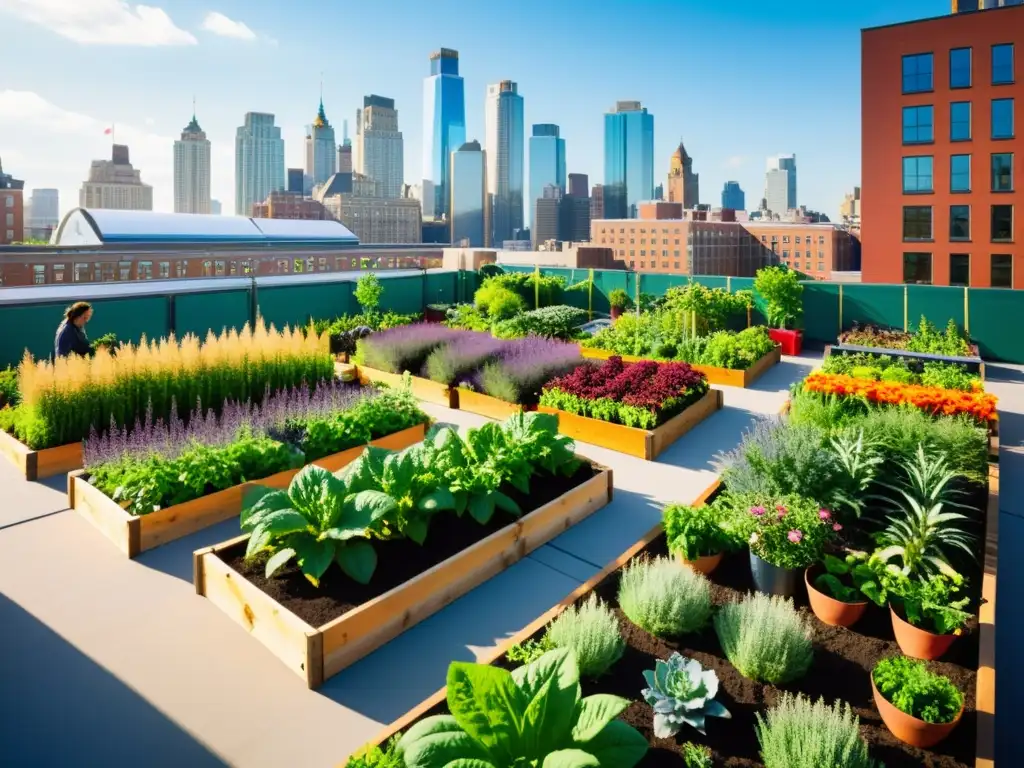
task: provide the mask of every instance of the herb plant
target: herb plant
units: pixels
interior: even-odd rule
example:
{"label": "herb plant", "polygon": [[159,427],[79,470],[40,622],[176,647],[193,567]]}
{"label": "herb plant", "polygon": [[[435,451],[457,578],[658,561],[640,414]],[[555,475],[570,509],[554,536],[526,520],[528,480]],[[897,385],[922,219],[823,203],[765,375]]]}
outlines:
{"label": "herb plant", "polygon": [[620,608],[633,623],[657,637],[674,637],[700,630],[706,625],[711,614],[711,601],[710,582],[702,575],[682,566],[668,558],[658,558],[651,560],[645,559],[628,564],[622,571],[618,594]]}
{"label": "herb plant", "polygon": [[961,596],[965,581],[959,574],[936,574],[924,579],[910,578],[894,565],[887,565],[876,555],[857,570],[858,586],[865,595],[879,606],[889,603],[899,608],[909,624],[937,634],[961,634],[972,615],[964,610],[970,602],[970,598]]}
{"label": "herb plant", "polygon": [[694,507],[676,504],[667,506],[662,512],[662,521],[668,546],[671,551],[689,561],[694,561],[702,557],[719,554],[729,549],[732,543],[730,535],[722,526],[722,506],[712,503]]}
{"label": "herb plant", "polygon": [[18,373],[17,369],[8,366],[5,370],[0,370],[0,410],[7,406],[16,406],[20,400],[20,394],[17,381]]}
{"label": "herb plant", "polygon": [[964,703],[964,696],[947,677],[930,672],[924,662],[901,656],[894,656],[879,661],[872,673],[872,678],[879,692],[900,711],[925,722],[938,724],[952,722],[959,715]]}
{"label": "herb plant", "polygon": [[616,288],[609,292],[608,297],[609,304],[613,309],[626,310],[631,307],[632,301],[628,293],[624,289]]}
{"label": "herb plant", "polygon": [[739,510],[738,526],[748,539],[751,552],[776,567],[790,569],[803,569],[821,559],[826,545],[842,527],[835,519],[833,513],[810,499],[798,496],[780,497],[742,497],[744,501],[753,501],[744,514]]}
{"label": "herb plant", "polygon": [[859,731],[859,719],[846,702],[828,706],[822,698],[813,703],[806,697],[784,693],[780,702],[763,716],[757,713],[757,734],[761,747],[761,756],[766,768],[823,768],[832,766],[846,768],[884,768],[870,758],[867,746]]}
{"label": "herb plant", "polygon": [[450,386],[456,386],[463,381],[470,380],[475,372],[484,364],[496,356],[506,342],[495,339],[488,334],[466,333],[435,349],[426,359],[424,370],[427,377],[434,381]]}
{"label": "herb plant", "polygon": [[460,766],[467,768],[510,768],[514,767],[583,768],[602,765],[633,768],[649,749],[646,738],[616,717],[630,705],[627,699],[605,694],[581,698],[577,663],[573,651],[557,649],[512,672],[479,664],[452,662],[447,675],[447,703],[451,714],[425,718],[407,730],[398,747],[407,768],[441,768]]}
{"label": "herb plant", "polygon": [[708,747],[696,744],[692,742],[685,742],[682,748],[682,755],[686,768],[713,768],[714,764],[712,753]]}
{"label": "herb plant", "polygon": [[493,332],[496,337],[506,339],[515,339],[533,335],[548,338],[567,340],[575,339],[580,335],[579,326],[587,321],[589,315],[585,310],[569,306],[548,306],[518,314],[510,319],[500,321],[493,326]]}
{"label": "herb plant", "polygon": [[344,768],[405,768],[403,760],[397,750],[397,746],[400,738],[396,736],[391,738],[383,748],[375,745],[365,747],[349,758]]}
{"label": "herb plant", "polygon": [[864,580],[872,578],[872,571],[864,569],[868,560],[867,552],[850,552],[842,559],[826,553],[822,561],[825,571],[817,576],[814,581],[815,588],[841,602],[850,603],[862,602],[864,598],[860,587]]}
{"label": "herb plant", "polygon": [[754,680],[776,684],[786,683],[801,677],[809,670],[813,657],[810,627],[795,609],[791,600],[752,592],[740,602],[731,602],[721,607],[715,616],[714,623],[723,651],[730,662],[746,677]]}
{"label": "herb plant", "polygon": [[550,624],[544,638],[546,648],[565,648],[575,652],[581,677],[596,678],[607,672],[622,656],[625,646],[616,617],[608,607],[597,599],[596,595],[592,595],[587,601],[578,607],[571,606]]}
{"label": "herb plant", "polygon": [[525,405],[533,405],[538,402],[543,386],[551,379],[569,372],[576,368],[582,361],[578,346],[563,342],[531,336],[512,341],[505,345],[494,360],[484,365],[479,374],[466,384],[471,388],[503,401]]}
{"label": "herb plant", "polygon": [[407,371],[418,375],[430,353],[442,345],[455,340],[463,333],[438,324],[426,323],[419,323],[399,327],[377,333],[358,341],[355,360],[357,364],[397,374]]}
{"label": "herb plant", "polygon": [[707,717],[731,718],[731,714],[721,703],[715,700],[719,686],[717,675],[713,670],[704,670],[696,660],[686,658],[676,652],[666,661],[657,659],[654,670],[645,670],[643,674],[648,686],[640,694],[654,710],[653,734],[658,738],[672,738],[682,729],[683,725],[688,725],[705,735],[705,721]]}

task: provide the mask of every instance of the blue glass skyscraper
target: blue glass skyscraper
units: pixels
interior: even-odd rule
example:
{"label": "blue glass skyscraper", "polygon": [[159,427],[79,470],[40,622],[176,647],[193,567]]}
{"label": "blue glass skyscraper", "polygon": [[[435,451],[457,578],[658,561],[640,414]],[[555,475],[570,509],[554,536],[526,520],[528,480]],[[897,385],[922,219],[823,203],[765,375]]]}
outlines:
{"label": "blue glass skyscraper", "polygon": [[745,194],[737,181],[727,181],[724,186],[721,197],[721,204],[723,208],[737,210],[741,211],[746,210],[745,205]]}
{"label": "blue glass skyscraper", "polygon": [[504,80],[496,84],[488,85],[485,106],[485,119],[487,179],[490,208],[490,226],[493,246],[501,248],[505,240],[515,240],[523,227],[524,214],[525,148],[524,103],[515,82]]}
{"label": "blue glass skyscraper", "polygon": [[486,167],[485,154],[476,140],[464,144],[452,152],[450,166],[450,241],[453,246],[487,247],[486,193]]}
{"label": "blue glass skyscraper", "polygon": [[449,214],[450,191],[447,186],[450,169],[450,155],[466,142],[464,81],[458,73],[458,51],[443,48],[430,55],[431,74],[424,81],[423,179],[422,200],[424,218],[439,217]]}
{"label": "blue glass skyscraper", "polygon": [[605,114],[604,165],[604,218],[608,219],[636,217],[639,203],[652,199],[654,191],[654,117],[637,101],[619,101],[613,111]]}
{"label": "blue glass skyscraper", "polygon": [[549,185],[560,187],[564,193],[566,184],[565,140],[559,136],[559,126],[552,124],[535,124],[532,128],[532,134],[529,144],[529,193],[526,216],[528,223],[532,221],[537,200],[543,198],[544,188]]}

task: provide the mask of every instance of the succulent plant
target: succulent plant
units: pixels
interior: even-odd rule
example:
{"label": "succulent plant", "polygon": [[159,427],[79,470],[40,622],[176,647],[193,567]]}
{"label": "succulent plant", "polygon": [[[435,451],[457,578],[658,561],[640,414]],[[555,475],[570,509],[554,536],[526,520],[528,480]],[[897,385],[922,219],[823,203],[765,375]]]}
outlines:
{"label": "succulent plant", "polygon": [[657,660],[655,670],[645,670],[643,674],[649,686],[641,691],[641,695],[654,710],[654,733],[657,738],[670,738],[679,732],[685,722],[701,733],[705,735],[705,717],[732,718],[730,714],[721,703],[714,700],[719,686],[717,675],[713,670],[704,670],[696,660],[686,658],[674,652],[667,661]]}

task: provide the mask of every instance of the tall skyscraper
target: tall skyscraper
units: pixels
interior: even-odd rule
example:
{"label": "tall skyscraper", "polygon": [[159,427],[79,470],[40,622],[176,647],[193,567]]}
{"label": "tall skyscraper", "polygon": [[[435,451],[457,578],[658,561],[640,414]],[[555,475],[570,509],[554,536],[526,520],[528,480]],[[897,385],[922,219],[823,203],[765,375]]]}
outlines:
{"label": "tall skyscraper", "polygon": [[554,185],[565,191],[566,183],[565,152],[565,140],[559,136],[559,126],[552,124],[535,124],[532,128],[532,135],[529,142],[529,196],[527,202],[528,223],[533,221],[532,213],[538,199],[544,198],[544,188],[549,185]]}
{"label": "tall skyscraper", "polygon": [[589,180],[587,174],[570,173],[568,176],[568,193],[574,197],[589,198]]}
{"label": "tall skyscraper", "polygon": [[59,223],[60,218],[59,203],[59,193],[57,189],[48,188],[31,190],[29,202],[31,209],[31,216],[26,215],[26,228],[34,230],[53,230]]}
{"label": "tall skyscraper", "polygon": [[774,214],[783,215],[788,211],[797,208],[797,171],[795,155],[782,155],[768,159],[767,164],[765,195],[768,210]]}
{"label": "tall skyscraper", "polygon": [[308,184],[314,186],[324,183],[336,170],[336,148],[335,133],[325,114],[322,96],[321,97],[317,114],[311,125],[306,127],[305,146],[305,172]]}
{"label": "tall skyscraper", "polygon": [[549,240],[563,240],[563,206],[565,199],[562,186],[547,184],[542,191],[542,196],[534,202],[534,220],[531,231],[534,250]]}
{"label": "tall skyscraper", "polygon": [[302,195],[304,193],[305,175],[303,168],[287,168],[286,175],[286,184],[285,191],[290,193]]}
{"label": "tall skyscraper", "polygon": [[338,172],[352,174],[354,169],[352,145],[347,138],[343,144],[338,146]]}
{"label": "tall skyscraper", "polygon": [[141,171],[131,167],[128,146],[114,144],[112,148],[111,160],[92,160],[88,179],[83,184],[80,191],[80,206],[86,208],[151,211],[153,207],[153,188],[141,181]]}
{"label": "tall skyscraper", "polygon": [[211,145],[193,113],[191,121],[182,131],[181,138],[174,143],[174,213],[206,214],[210,213],[211,190]]}
{"label": "tall skyscraper", "polygon": [[402,133],[398,129],[398,113],[393,99],[371,95],[364,97],[364,108],[357,110],[356,131],[356,156],[359,160],[355,170],[381,183],[381,197],[388,198],[400,198],[404,179],[404,146]]}
{"label": "tall skyscraper", "polygon": [[605,218],[604,197],[604,186],[600,184],[592,186],[590,202],[590,215],[591,221],[601,220]]}
{"label": "tall skyscraper", "polygon": [[449,202],[451,240],[452,246],[486,247],[489,243],[487,208],[487,190],[486,177],[487,171],[486,154],[477,140],[465,143],[450,155],[450,172],[445,176],[450,182],[451,198]]}
{"label": "tall skyscraper", "polygon": [[691,210],[699,206],[699,174],[693,173],[692,165],[693,161],[686,151],[681,141],[677,148],[670,158],[670,167],[668,175],[668,202],[682,203],[684,210]]}
{"label": "tall skyscraper", "polygon": [[654,187],[653,159],[654,145],[654,117],[637,101],[618,101],[611,112],[605,114],[604,129],[604,218],[618,219],[636,217],[639,203],[652,198]]}
{"label": "tall skyscraper", "polygon": [[724,186],[721,197],[721,207],[741,211],[746,210],[745,205],[745,194],[737,181],[727,181]]}
{"label": "tall skyscraper", "polygon": [[451,166],[450,155],[466,143],[465,117],[465,98],[463,78],[458,75],[458,51],[442,48],[430,56],[431,75],[424,80],[423,169],[423,218],[439,218],[448,214],[451,197],[448,182]]}
{"label": "tall skyscraper", "polygon": [[524,229],[524,104],[515,82],[505,80],[488,86],[485,107],[487,177],[492,243],[498,248],[507,240],[517,239],[518,231]]}
{"label": "tall skyscraper", "polygon": [[244,125],[239,127],[236,134],[235,190],[235,215],[250,216],[253,204],[263,203],[271,192],[285,189],[284,143],[279,126],[274,126],[274,114],[249,112],[245,116]]}
{"label": "tall skyscraper", "polygon": [[561,235],[564,240],[575,242],[586,242],[590,240],[591,202],[588,184],[588,178],[586,174],[568,174],[568,192],[562,202],[562,214]]}
{"label": "tall skyscraper", "polygon": [[0,244],[8,244],[22,241],[24,237],[24,201],[23,197],[24,181],[14,178],[12,174],[5,174],[0,161]]}

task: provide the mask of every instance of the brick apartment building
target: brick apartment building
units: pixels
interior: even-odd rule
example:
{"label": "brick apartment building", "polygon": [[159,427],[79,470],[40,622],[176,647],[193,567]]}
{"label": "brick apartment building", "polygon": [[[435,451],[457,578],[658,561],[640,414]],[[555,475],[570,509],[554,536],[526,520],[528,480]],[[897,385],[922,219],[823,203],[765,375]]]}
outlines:
{"label": "brick apartment building", "polygon": [[10,174],[5,174],[0,162],[0,245],[9,244],[24,240],[24,181],[16,179]]}
{"label": "brick apartment building", "polygon": [[753,276],[758,269],[769,264],[783,263],[816,279],[828,280],[833,271],[848,271],[857,269],[857,249],[849,232],[830,224],[792,224],[773,222],[737,222],[732,211],[724,209],[710,221],[705,211],[684,211],[680,203],[652,202],[639,205],[638,219],[593,221],[591,227],[591,241],[593,245],[613,248],[616,258],[635,271],[674,274]]}
{"label": "brick apartment building", "polygon": [[1024,139],[1024,64],[1024,5],[1013,5],[862,30],[862,203],[863,281],[985,287],[1024,288]]}

